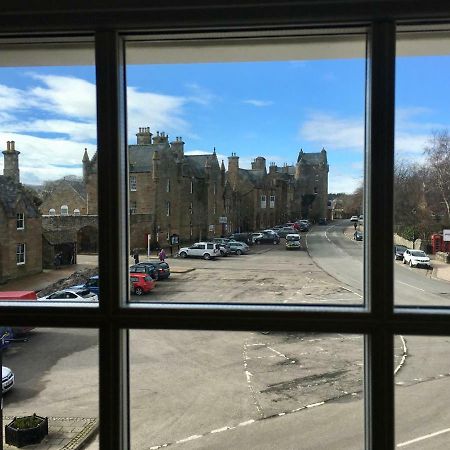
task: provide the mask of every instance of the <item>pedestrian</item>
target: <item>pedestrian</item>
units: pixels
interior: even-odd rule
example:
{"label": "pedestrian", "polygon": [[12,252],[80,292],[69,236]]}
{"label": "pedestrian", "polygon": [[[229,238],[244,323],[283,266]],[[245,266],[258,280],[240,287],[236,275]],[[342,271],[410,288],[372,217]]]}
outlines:
{"label": "pedestrian", "polygon": [[357,225],[356,221],[354,224],[354,228],[356,232]]}
{"label": "pedestrian", "polygon": [[163,250],[165,249],[161,249],[158,255],[160,261],[163,262],[164,262],[166,255],[165,251]]}
{"label": "pedestrian", "polygon": [[133,257],[136,265],[137,264],[139,263],[139,253],[137,248],[136,247],[133,251]]}
{"label": "pedestrian", "polygon": [[59,253],[57,253],[54,258],[54,264],[55,270],[56,270],[60,269],[61,261],[62,263],[61,254]]}

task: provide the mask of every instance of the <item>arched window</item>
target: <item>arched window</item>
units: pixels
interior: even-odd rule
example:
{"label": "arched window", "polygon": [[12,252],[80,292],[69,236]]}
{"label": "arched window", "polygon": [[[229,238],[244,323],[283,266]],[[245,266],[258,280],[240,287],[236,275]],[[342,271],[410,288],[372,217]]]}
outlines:
{"label": "arched window", "polygon": [[68,206],[66,205],[62,205],[61,208],[61,216],[67,216],[68,214]]}
{"label": "arched window", "polygon": [[74,208],[73,215],[78,216],[80,215],[80,210],[76,208],[75,210]]}
{"label": "arched window", "polygon": [[53,216],[56,215],[56,212],[54,208],[50,208],[49,211],[49,215]]}

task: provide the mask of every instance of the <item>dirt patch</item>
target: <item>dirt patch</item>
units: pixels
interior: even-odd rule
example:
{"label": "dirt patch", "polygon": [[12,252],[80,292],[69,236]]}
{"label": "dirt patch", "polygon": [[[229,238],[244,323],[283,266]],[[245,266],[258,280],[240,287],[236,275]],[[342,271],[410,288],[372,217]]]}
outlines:
{"label": "dirt patch", "polygon": [[75,285],[84,284],[90,277],[98,274],[98,267],[91,268],[82,269],[71,274],[69,277],[61,279],[56,282],[49,285],[43,289],[37,292],[39,297],[47,295],[51,293],[59,290],[68,288]]}

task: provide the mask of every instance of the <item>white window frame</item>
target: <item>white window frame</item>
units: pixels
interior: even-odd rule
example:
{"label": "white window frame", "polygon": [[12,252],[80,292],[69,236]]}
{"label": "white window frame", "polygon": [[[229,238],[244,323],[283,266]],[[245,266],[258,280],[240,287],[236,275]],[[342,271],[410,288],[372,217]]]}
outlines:
{"label": "white window frame", "polygon": [[193,194],[194,190],[194,182],[192,179],[190,182],[190,194]]}
{"label": "white window frame", "polygon": [[17,243],[16,246],[16,265],[24,265],[26,262],[26,244],[24,243]]}
{"label": "white window frame", "polygon": [[269,207],[271,208],[275,208],[275,195],[270,195],[269,203]]}
{"label": "white window frame", "polygon": [[267,196],[263,194],[260,197],[260,207],[261,209],[265,209],[267,206]]}
{"label": "white window frame", "polygon": [[131,175],[129,176],[130,190],[132,192],[136,192],[137,190],[137,179],[136,175]]}
{"label": "white window frame", "polygon": [[166,192],[169,193],[170,193],[170,178],[168,178],[166,184]]}
{"label": "white window frame", "polygon": [[24,230],[25,228],[25,214],[23,213],[16,213],[16,229],[19,230]]}
{"label": "white window frame", "polygon": [[63,216],[68,216],[69,214],[69,210],[68,205],[62,205],[60,209],[60,215]]}
{"label": "white window frame", "polygon": [[171,214],[171,203],[170,201],[166,201],[166,215],[168,218]]}

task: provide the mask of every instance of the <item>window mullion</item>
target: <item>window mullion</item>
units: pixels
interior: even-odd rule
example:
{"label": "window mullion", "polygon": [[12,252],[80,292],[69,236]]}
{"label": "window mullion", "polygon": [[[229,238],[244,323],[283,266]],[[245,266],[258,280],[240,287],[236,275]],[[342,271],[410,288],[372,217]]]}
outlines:
{"label": "window mullion", "polygon": [[395,84],[395,24],[391,22],[373,23],[369,38],[368,47],[366,141],[367,155],[366,159],[365,208],[364,214],[366,230],[365,265],[365,296],[372,316],[376,325],[366,337],[365,355],[366,367],[365,387],[366,409],[366,448],[371,450],[376,449],[393,449],[395,444],[394,418],[393,336],[389,323],[393,316],[393,260],[392,256],[393,236],[393,173],[394,151],[394,106]]}
{"label": "window mullion", "polygon": [[100,449],[121,450],[129,448],[128,379],[128,332],[119,328],[117,317],[120,313],[120,306],[127,298],[127,270],[128,252],[127,215],[126,144],[125,105],[123,46],[120,37],[113,31],[96,32],[96,62],[98,134],[98,173],[99,241],[100,309],[103,322],[100,328],[99,358],[100,376]]}

